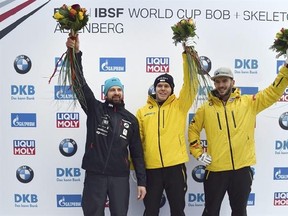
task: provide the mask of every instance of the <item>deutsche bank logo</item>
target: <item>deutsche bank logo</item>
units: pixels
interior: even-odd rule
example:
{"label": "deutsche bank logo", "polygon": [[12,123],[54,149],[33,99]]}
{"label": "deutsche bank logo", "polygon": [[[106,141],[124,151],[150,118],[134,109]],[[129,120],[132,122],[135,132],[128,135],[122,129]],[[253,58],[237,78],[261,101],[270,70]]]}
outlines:
{"label": "deutsche bank logo", "polygon": [[125,72],[126,70],[126,59],[124,58],[100,58],[100,62],[99,67],[100,72]]}
{"label": "deutsche bank logo", "polygon": [[36,113],[11,113],[11,127],[36,127]]}

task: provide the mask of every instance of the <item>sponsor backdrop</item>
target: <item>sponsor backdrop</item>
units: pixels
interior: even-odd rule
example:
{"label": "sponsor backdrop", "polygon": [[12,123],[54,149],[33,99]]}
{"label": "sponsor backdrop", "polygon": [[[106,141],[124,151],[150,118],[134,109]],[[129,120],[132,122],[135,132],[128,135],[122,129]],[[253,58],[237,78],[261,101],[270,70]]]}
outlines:
{"label": "sponsor backdrop", "polygon": [[[54,69],[55,64],[66,49],[65,44],[68,32],[62,32],[52,16],[55,10],[63,4],[72,5],[78,1],[2,0],[0,4],[1,72],[0,86],[1,102],[0,122],[1,130],[0,145],[1,182],[0,193],[0,216],[21,215],[53,216],[62,215],[82,215],[81,204],[81,195],[83,186],[84,172],[81,168],[81,162],[84,149],[86,118],[78,103],[73,103],[73,94],[57,85],[57,77],[48,85],[48,80]],[[215,69],[221,66],[229,66],[234,72],[237,86],[241,87],[243,93],[252,94],[271,84],[279,68],[284,62],[283,58],[275,59],[275,53],[268,49],[272,44],[276,33],[283,27],[288,27],[287,1],[225,0],[212,1],[204,0],[110,1],[87,0],[78,2],[87,9],[90,17],[88,25],[80,33],[81,47],[83,54],[84,73],[97,98],[103,100],[102,88],[104,80],[113,76],[119,77],[124,84],[126,107],[135,114],[137,109],[145,104],[149,87],[160,73],[168,73],[174,76],[176,85],[174,92],[178,95],[182,82],[182,47],[173,45],[171,26],[183,18],[193,18],[196,22],[198,38],[195,38],[195,46],[205,67],[212,74]],[[253,167],[255,173],[253,186],[248,204],[248,214],[252,216],[261,216],[288,215],[288,88],[280,100],[271,107],[259,114],[256,126],[257,165]],[[204,198],[202,182],[204,168],[192,156],[187,164],[188,178],[188,189],[186,197],[186,215],[200,215],[204,206]],[[131,171],[131,191],[129,216],[141,216],[143,211],[143,203],[136,200],[135,174]],[[169,216],[169,208],[165,194],[163,194],[160,216]],[[221,211],[221,215],[230,215],[230,208],[226,196]],[[190,121],[197,106],[190,109],[188,118]],[[199,101],[203,100],[203,90],[199,89]],[[204,132],[202,144],[207,145]],[[108,199],[105,207],[109,206]]]}

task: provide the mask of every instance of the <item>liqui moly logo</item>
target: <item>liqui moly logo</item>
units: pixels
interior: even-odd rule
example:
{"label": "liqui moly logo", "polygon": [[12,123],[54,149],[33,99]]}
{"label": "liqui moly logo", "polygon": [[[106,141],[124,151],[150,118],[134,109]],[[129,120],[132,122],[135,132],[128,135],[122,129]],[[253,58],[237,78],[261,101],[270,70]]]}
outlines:
{"label": "liqui moly logo", "polygon": [[35,140],[13,140],[13,151],[14,155],[35,155],[36,151],[36,149]]}
{"label": "liqui moly logo", "polygon": [[64,112],[66,113],[57,113],[56,116],[56,127],[59,128],[79,128],[80,123],[79,118],[79,113],[68,113]]}
{"label": "liqui moly logo", "polygon": [[288,88],[286,88],[282,96],[280,97],[279,102],[288,102]]}
{"label": "liqui moly logo", "polygon": [[167,57],[147,57],[146,60],[146,72],[151,73],[168,73],[169,71],[169,58]]}
{"label": "liqui moly logo", "polygon": [[275,192],[274,195],[274,206],[288,206],[288,192]]}

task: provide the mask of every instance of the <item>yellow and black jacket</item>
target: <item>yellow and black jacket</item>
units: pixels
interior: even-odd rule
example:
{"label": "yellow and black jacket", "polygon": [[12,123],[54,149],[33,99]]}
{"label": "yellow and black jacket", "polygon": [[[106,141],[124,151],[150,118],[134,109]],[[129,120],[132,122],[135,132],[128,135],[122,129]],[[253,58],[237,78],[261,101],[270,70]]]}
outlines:
{"label": "yellow and black jacket", "polygon": [[190,79],[186,53],[182,55],[183,61],[183,73],[184,71],[183,85],[178,98],[173,93],[160,107],[153,97],[149,96],[146,105],[138,110],[136,116],[139,122],[140,132],[144,153],[144,157],[146,169],[152,169],[172,166],[187,162],[189,158],[188,157],[185,134],[187,114],[196,96],[198,87],[198,82],[196,78],[193,78],[193,84]]}
{"label": "yellow and black jacket", "polygon": [[288,84],[288,70],[286,67],[282,67],[278,75],[274,81],[270,86],[254,95],[241,95],[240,90],[235,88],[225,105],[212,91],[208,101],[203,104],[197,111],[189,127],[188,135],[190,144],[190,152],[196,159],[202,154],[203,150],[202,146],[200,144],[200,133],[204,127],[207,140],[207,152],[212,158],[212,163],[206,167],[207,170],[214,171],[236,170],[248,166],[254,165],[256,162],[255,149],[254,130],[256,122],[256,115],[263,110],[278,101]]}

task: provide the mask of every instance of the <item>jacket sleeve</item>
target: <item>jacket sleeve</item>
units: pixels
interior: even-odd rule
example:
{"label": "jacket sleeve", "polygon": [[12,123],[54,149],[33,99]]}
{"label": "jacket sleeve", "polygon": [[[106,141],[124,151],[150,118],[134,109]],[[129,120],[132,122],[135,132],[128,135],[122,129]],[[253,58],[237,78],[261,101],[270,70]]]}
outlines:
{"label": "jacket sleeve", "polygon": [[145,167],[143,150],[141,141],[140,136],[139,130],[139,126],[136,117],[133,129],[133,133],[130,144],[129,145],[129,149],[131,157],[132,162],[135,169],[137,180],[138,187],[139,186],[146,186],[146,171]]}
{"label": "jacket sleeve", "polygon": [[287,87],[288,83],[288,68],[284,66],[282,66],[277,76],[272,84],[263,90],[258,92],[257,94],[253,96],[252,100],[253,104],[254,107],[255,105],[256,113],[258,113],[272,105],[279,100],[283,93]]}
{"label": "jacket sleeve", "polygon": [[184,53],[182,54],[183,64],[183,83],[182,87],[180,91],[179,97],[179,101],[184,112],[187,112],[190,108],[197,95],[198,89],[199,84],[197,74],[195,71],[191,71],[191,69],[188,63],[188,56]]}
{"label": "jacket sleeve", "polygon": [[[95,97],[92,91],[88,85],[87,84],[83,73],[82,58],[82,53],[81,51],[77,53],[76,54],[76,58],[77,66],[75,71],[77,78],[79,82],[79,86],[75,86],[74,89],[78,100],[81,106],[81,107],[87,115],[89,104],[94,101],[95,101]],[[83,95],[80,93],[82,90]],[[83,103],[85,100],[86,104]],[[82,97],[84,97],[84,101],[83,99]]]}
{"label": "jacket sleeve", "polygon": [[204,105],[203,105],[196,111],[195,115],[189,125],[188,132],[188,140],[190,144],[190,154],[191,154],[197,159],[203,152],[203,147],[201,146],[200,139],[200,134],[204,126]]}

